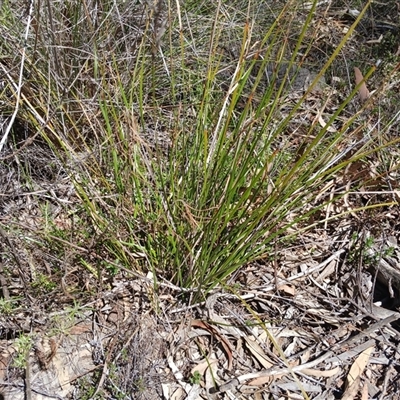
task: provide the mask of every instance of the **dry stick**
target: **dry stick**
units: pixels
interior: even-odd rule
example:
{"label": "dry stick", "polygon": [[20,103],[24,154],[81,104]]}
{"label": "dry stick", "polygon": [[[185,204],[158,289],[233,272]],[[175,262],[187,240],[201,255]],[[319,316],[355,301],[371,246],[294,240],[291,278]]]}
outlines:
{"label": "dry stick", "polygon": [[344,346],[348,346],[362,339],[377,330],[382,328],[400,318],[400,313],[396,313],[372,325],[368,328],[357,335],[341,343],[334,345],[331,350],[328,351],[317,359],[310,362],[289,368],[274,367],[259,372],[253,373],[245,374],[233,379],[225,384],[224,384],[219,387],[219,391],[222,392],[233,389],[246,381],[258,378],[292,373],[293,372],[300,372],[301,370],[313,368],[320,364],[323,361],[327,360],[328,363],[335,363],[335,359],[334,352]]}
{"label": "dry stick", "polygon": [[[293,367],[291,369],[275,367],[270,369],[255,373],[246,374],[236,378],[219,387],[219,391],[222,392],[229,390],[248,380],[256,378],[290,373],[291,371],[298,372],[304,369],[312,368],[319,364],[323,361],[330,357],[328,361],[332,362],[334,358],[334,351],[344,346],[348,346],[358,341],[376,331],[393,322],[400,318],[400,313],[394,313],[391,315],[375,323],[368,328],[357,335],[341,343],[336,344],[331,350],[315,360],[308,363]],[[335,253],[321,264],[306,271],[290,278],[286,281],[291,281],[307,275],[321,268],[326,265],[332,260],[345,251],[342,249]],[[271,290],[274,288],[274,284],[264,289],[264,291]]]}
{"label": "dry stick", "polygon": [[384,381],[382,387],[381,394],[378,400],[384,400],[384,399],[389,397],[388,393],[387,392],[387,388],[388,384],[392,377],[390,376],[395,374],[395,370],[392,364],[387,371],[386,370]]}
{"label": "dry stick", "polygon": [[245,374],[234,379],[223,385],[219,386],[219,391],[225,391],[233,388],[233,382],[237,385],[241,384],[246,381],[262,377],[265,377],[277,375],[288,374],[292,372],[296,372],[300,371],[304,369],[312,369],[330,356],[333,355],[333,351],[329,351],[317,359],[313,361],[300,365],[294,367],[286,368],[275,367],[271,368],[258,372]]}
{"label": "dry stick", "polygon": [[[7,281],[4,275],[4,268],[2,260],[0,254],[0,287],[2,294],[2,295],[5,300],[6,301],[10,300],[10,296],[9,291],[7,285]],[[3,247],[1,243],[0,245],[0,251],[4,250],[3,249]],[[0,229],[0,236],[2,236],[1,227]]]}
{"label": "dry stick", "polygon": [[[374,270],[378,275],[378,280],[382,282],[388,286],[389,290],[391,290],[391,286],[395,287],[400,292],[400,267],[398,266],[395,267],[391,265],[385,260],[381,256],[377,263],[372,263],[370,268]],[[381,251],[375,247],[373,248],[365,250],[368,255],[373,257],[377,254],[381,253]]]}
{"label": "dry stick", "polygon": [[16,105],[10,121],[2,138],[0,142],[0,152],[2,151],[3,147],[7,140],[9,133],[10,132],[17,115],[19,109],[19,105],[21,97],[21,93],[23,82],[22,83],[26,51],[26,44],[28,37],[29,32],[31,23],[32,22],[33,8],[34,3],[33,0],[30,0],[30,3],[28,19],[26,29],[24,40],[24,45],[23,49],[18,84],[16,88],[17,92]]}
{"label": "dry stick", "polygon": [[10,296],[9,291],[7,285],[7,281],[5,278],[4,273],[4,269],[3,264],[0,259],[0,287],[2,294],[3,297],[5,301],[9,301],[10,300]]}
{"label": "dry stick", "polygon": [[386,318],[379,321],[373,324],[372,325],[355,336],[350,338],[344,342],[340,343],[337,344],[332,347],[332,351],[334,351],[338,349],[343,346],[349,346],[353,344],[366,336],[368,336],[378,329],[381,329],[387,325],[399,319],[400,317],[400,313],[396,312]]}
{"label": "dry stick", "polygon": [[109,346],[109,349],[104,361],[103,366],[102,372],[99,380],[94,393],[93,394],[90,398],[90,399],[94,399],[101,389],[107,376],[108,376],[109,368],[109,363],[111,359],[112,355],[112,353],[119,337],[119,333],[117,332],[116,332]]}
{"label": "dry stick", "polygon": [[31,379],[31,368],[29,360],[30,352],[31,351],[27,351],[26,357],[25,376],[25,396],[26,400],[32,400],[32,396]]}

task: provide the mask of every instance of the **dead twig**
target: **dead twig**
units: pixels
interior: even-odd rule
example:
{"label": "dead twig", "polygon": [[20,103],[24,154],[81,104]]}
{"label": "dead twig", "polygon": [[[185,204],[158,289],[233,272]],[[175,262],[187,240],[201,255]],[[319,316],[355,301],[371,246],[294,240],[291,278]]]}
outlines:
{"label": "dead twig", "polygon": [[[0,142],[0,153],[3,148],[4,144],[6,143],[7,139],[17,115],[19,108],[21,96],[21,92],[23,84],[23,75],[27,45],[26,44],[28,37],[33,16],[34,4],[33,0],[31,0],[30,3],[29,11],[26,29],[24,38],[25,44],[23,48],[22,55],[20,70],[18,81],[18,84],[14,83],[17,94],[17,96],[15,104],[15,108],[10,121]],[[6,70],[5,73],[9,79],[11,78]]]}
{"label": "dead twig", "polygon": [[31,368],[29,360],[30,353],[28,350],[26,356],[25,376],[25,396],[26,400],[32,400],[32,396],[31,379]]}
{"label": "dead twig", "polygon": [[399,312],[392,315],[370,326],[370,327],[344,342],[336,344],[332,349],[313,361],[289,368],[275,367],[264,370],[258,372],[245,374],[235,378],[220,386],[218,391],[223,392],[232,389],[240,384],[243,384],[244,382],[258,378],[265,377],[288,374],[294,372],[299,372],[305,369],[310,369],[315,367],[324,361],[328,359],[328,362],[334,362],[335,360],[334,352],[345,346],[347,347],[353,344],[376,331],[376,330],[380,329],[400,318]]}

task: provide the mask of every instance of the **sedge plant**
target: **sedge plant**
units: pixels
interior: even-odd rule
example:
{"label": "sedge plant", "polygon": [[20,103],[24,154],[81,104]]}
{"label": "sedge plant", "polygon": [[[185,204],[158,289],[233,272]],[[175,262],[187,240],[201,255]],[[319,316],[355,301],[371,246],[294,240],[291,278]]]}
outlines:
{"label": "sedge plant", "polygon": [[[272,244],[340,216],[325,216],[325,207],[365,184],[366,178],[357,178],[345,189],[327,195],[323,188],[355,162],[366,162],[369,157],[397,144],[399,139],[381,140],[362,117],[368,102],[355,113],[343,117],[344,111],[360,89],[355,86],[321,125],[310,120],[296,140],[292,131],[293,122],[313,89],[343,49],[368,6],[369,2],[301,96],[294,96],[290,85],[297,77],[289,72],[298,65],[301,51],[312,47],[308,30],[316,12],[317,0],[306,9],[304,22],[295,40],[289,35],[293,22],[290,7],[300,7],[294,0],[279,10],[270,10],[274,18],[257,22],[261,12],[255,3],[233,4],[221,0],[206,8],[188,2],[181,6],[171,3],[166,8],[102,0],[97,8],[90,8],[91,1],[65,1],[62,11],[58,3],[46,3],[31,38],[35,51],[26,55],[25,67],[29,72],[33,95],[23,92],[20,116],[62,162],[79,198],[78,210],[99,249],[102,264],[108,260],[125,271],[143,272],[152,271],[154,276],[186,289],[193,301],[198,301],[244,266],[271,255]],[[289,64],[283,79],[274,71],[265,79],[271,60],[277,65]],[[231,61],[224,51],[227,39],[236,43]],[[394,205],[394,201],[371,203],[359,209]],[[392,123],[390,119],[380,123],[381,131],[389,130]],[[366,80],[374,72],[365,73]]]}

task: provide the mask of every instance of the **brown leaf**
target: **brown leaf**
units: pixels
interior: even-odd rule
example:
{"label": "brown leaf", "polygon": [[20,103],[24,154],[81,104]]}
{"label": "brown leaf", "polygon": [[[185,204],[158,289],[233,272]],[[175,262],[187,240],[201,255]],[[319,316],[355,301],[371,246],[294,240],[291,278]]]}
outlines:
{"label": "brown leaf", "polygon": [[[321,114],[320,116],[319,114],[318,121],[323,129],[327,124],[324,120]],[[338,131],[333,127],[335,126],[329,125],[326,130],[331,133],[335,133]]]}
{"label": "brown leaf", "polygon": [[90,324],[79,324],[81,325],[76,325],[70,328],[69,333],[69,334],[74,335],[79,335],[83,333],[91,332],[92,329]]}
{"label": "brown leaf", "polygon": [[247,383],[248,386],[261,386],[267,384],[271,382],[275,379],[279,379],[281,377],[279,376],[262,376],[255,379],[254,379]]}
{"label": "brown leaf", "polygon": [[301,372],[306,375],[320,377],[331,377],[339,373],[340,372],[340,368],[338,366],[330,370],[326,370],[308,369],[303,369]]}
{"label": "brown leaf", "polygon": [[287,294],[287,295],[294,296],[296,294],[296,290],[294,286],[284,284],[286,285],[280,285],[278,286],[278,290],[283,292]]}
{"label": "brown leaf", "polygon": [[342,400],[353,400],[356,396],[357,395],[360,384],[360,379],[358,376],[357,379],[353,381],[353,383],[347,387],[342,397]]}
{"label": "brown leaf", "polygon": [[368,90],[362,74],[359,68],[355,67],[354,68],[356,85],[358,86],[361,83],[358,90],[360,100],[362,102],[366,101],[369,97],[370,94]]}
{"label": "brown leaf", "polygon": [[231,346],[228,340],[219,333],[218,330],[206,322],[198,320],[193,320],[191,324],[194,327],[198,327],[206,330],[211,333],[214,337],[218,338],[221,344],[225,351],[228,358],[228,370],[232,369],[233,356],[232,355]]}
{"label": "brown leaf", "polygon": [[8,352],[9,351],[4,351],[4,352],[0,354],[0,379],[1,381],[5,381],[5,379],[9,363],[10,355]]}
{"label": "brown leaf", "polygon": [[357,378],[359,378],[362,374],[369,361],[370,356],[375,347],[371,346],[363,351],[356,359],[352,365],[348,374],[347,379],[347,386],[351,386]]}
{"label": "brown leaf", "polygon": [[264,368],[267,369],[271,368],[274,364],[268,358],[259,344],[254,340],[249,337],[248,337],[243,338],[245,339],[248,349],[250,350],[253,355]]}
{"label": "brown leaf", "polygon": [[368,386],[367,382],[365,382],[362,389],[361,394],[361,400],[368,400],[369,396],[368,398]]}
{"label": "brown leaf", "polygon": [[178,389],[174,392],[170,398],[172,400],[181,400],[185,398],[186,394],[184,390],[180,387],[178,387]]}

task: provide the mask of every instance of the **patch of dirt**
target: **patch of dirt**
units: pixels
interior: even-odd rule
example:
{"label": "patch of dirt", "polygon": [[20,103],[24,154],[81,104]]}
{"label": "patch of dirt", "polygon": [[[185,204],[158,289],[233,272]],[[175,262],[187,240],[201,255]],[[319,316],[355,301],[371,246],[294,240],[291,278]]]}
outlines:
{"label": "patch of dirt", "polygon": [[150,302],[146,294],[152,292],[146,279],[145,280],[117,285],[113,290],[103,293],[97,301],[78,307],[71,307],[52,313],[40,324],[31,318],[33,345],[26,358],[26,366],[22,374],[17,362],[21,350],[17,346],[18,340],[8,340],[3,334],[0,340],[1,355],[0,362],[0,391],[4,400],[15,400],[29,398],[38,400],[50,397],[59,399],[112,398],[118,394],[124,398],[147,399],[161,399],[161,383],[167,383],[169,378],[165,360],[167,337],[170,328],[159,318],[144,310],[141,304]]}

